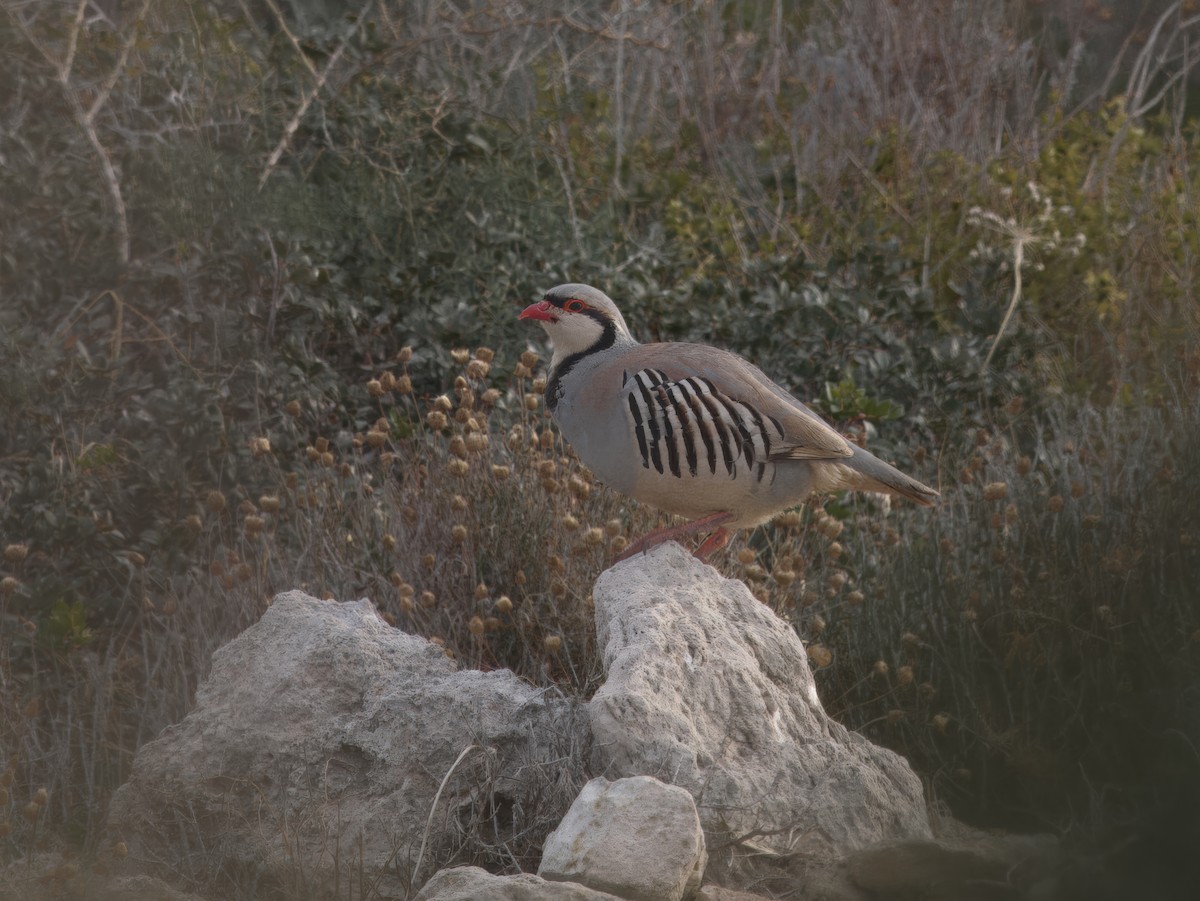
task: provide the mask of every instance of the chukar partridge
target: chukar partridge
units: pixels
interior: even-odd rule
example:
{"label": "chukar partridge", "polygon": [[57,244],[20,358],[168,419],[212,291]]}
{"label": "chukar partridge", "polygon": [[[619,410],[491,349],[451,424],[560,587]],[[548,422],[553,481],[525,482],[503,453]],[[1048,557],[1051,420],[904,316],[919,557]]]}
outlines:
{"label": "chukar partridge", "polygon": [[663,511],[688,518],[687,524],[658,530],[631,544],[623,558],[669,539],[704,530],[713,532],[695,553],[702,559],[727,543],[729,530],[757,525],[804,501],[810,493],[854,489],[899,495],[922,505],[931,506],[940,494],[847,440],[753,365],[731,352],[703,345],[680,343],[639,344],[633,337],[615,303],[600,290],[580,283],[557,286],[522,311],[519,318],[537,321],[549,335],[553,350],[545,391],[546,406],[581,460],[608,486]]}

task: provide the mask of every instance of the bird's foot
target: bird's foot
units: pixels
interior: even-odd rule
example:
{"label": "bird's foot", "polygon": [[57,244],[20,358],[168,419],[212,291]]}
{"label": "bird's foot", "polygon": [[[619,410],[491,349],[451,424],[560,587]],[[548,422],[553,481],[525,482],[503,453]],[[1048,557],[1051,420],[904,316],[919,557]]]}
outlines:
{"label": "bird's foot", "polygon": [[616,559],[614,563],[623,561],[639,553],[644,553],[667,540],[675,540],[693,533],[716,527],[716,531],[705,540],[695,554],[699,559],[704,560],[714,552],[727,544],[729,533],[721,526],[734,518],[733,513],[719,512],[688,522],[655,530],[632,542]]}

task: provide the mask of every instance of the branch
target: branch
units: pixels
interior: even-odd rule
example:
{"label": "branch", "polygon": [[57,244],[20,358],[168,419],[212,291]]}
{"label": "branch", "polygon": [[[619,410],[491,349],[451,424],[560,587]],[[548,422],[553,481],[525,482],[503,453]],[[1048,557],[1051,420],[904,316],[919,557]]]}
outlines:
{"label": "branch", "polygon": [[305,96],[292,118],[288,123],[280,140],[266,162],[258,182],[258,190],[262,189],[290,143],[292,137],[299,126],[306,112],[321,91],[345,49],[374,0],[366,0],[353,25],[343,37],[319,74],[313,87]]}

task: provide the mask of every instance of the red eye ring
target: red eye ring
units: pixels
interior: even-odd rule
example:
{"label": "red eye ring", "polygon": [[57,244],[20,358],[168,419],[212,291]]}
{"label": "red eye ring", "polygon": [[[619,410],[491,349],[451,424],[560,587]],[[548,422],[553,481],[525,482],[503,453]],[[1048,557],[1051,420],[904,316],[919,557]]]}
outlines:
{"label": "red eye ring", "polygon": [[563,307],[564,311],[575,313],[582,312],[586,307],[585,303],[577,299],[571,299],[566,302]]}

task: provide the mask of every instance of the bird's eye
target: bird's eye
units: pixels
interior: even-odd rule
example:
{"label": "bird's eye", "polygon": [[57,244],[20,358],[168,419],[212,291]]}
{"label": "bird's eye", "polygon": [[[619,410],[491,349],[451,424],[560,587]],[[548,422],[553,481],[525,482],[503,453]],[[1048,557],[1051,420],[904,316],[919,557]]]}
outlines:
{"label": "bird's eye", "polygon": [[578,313],[584,310],[587,306],[582,301],[575,299],[571,299],[564,305],[563,309],[568,312]]}

